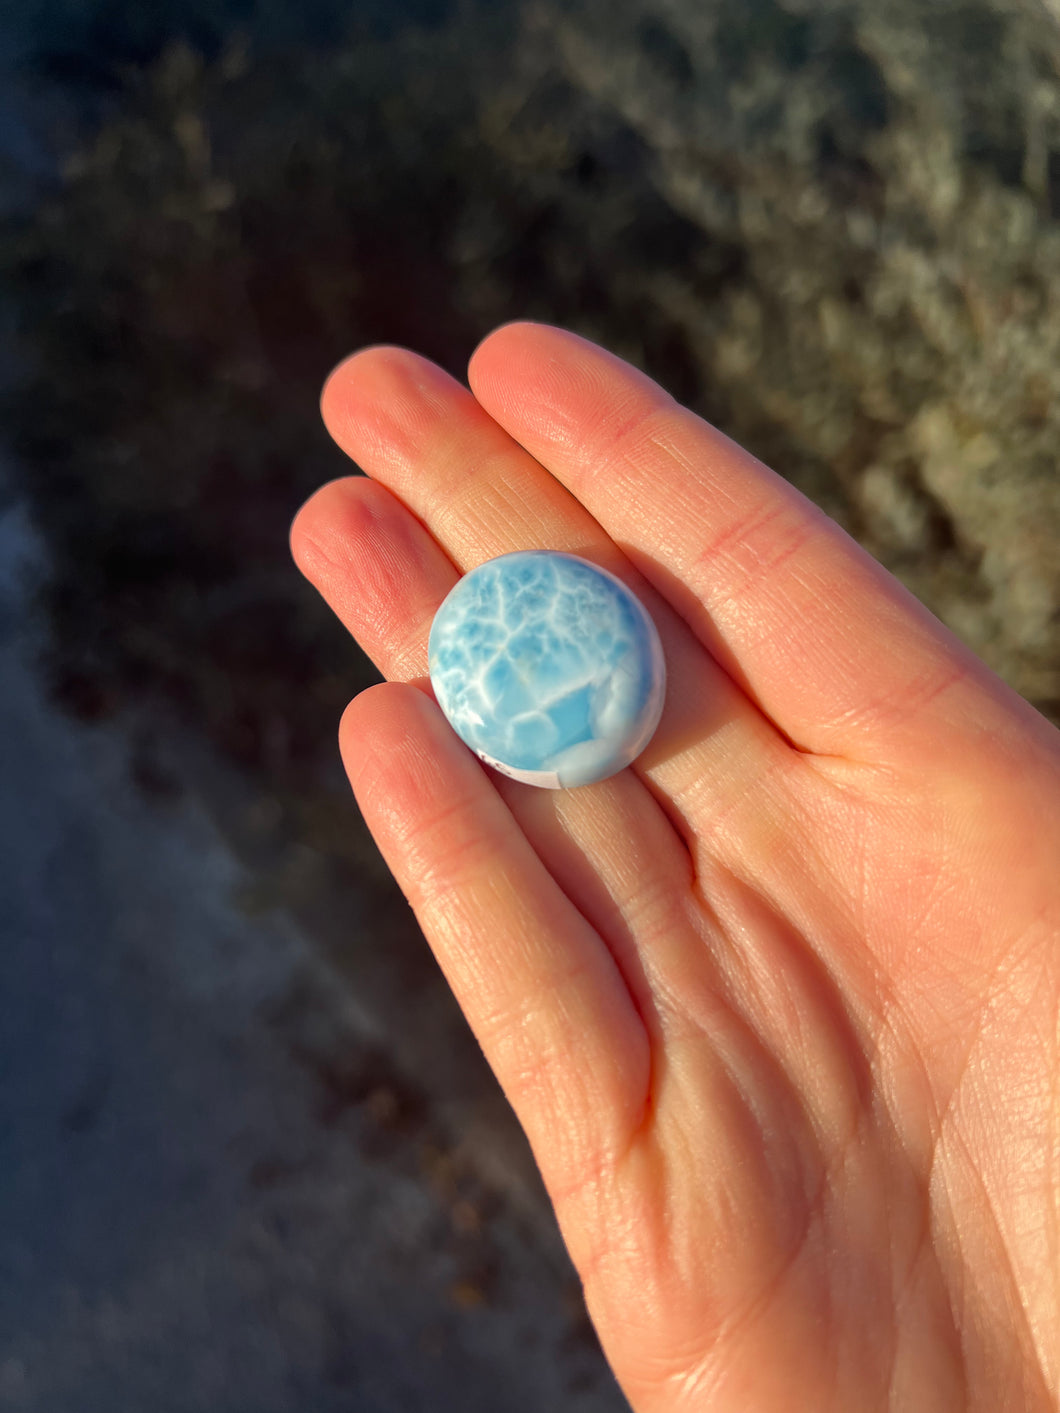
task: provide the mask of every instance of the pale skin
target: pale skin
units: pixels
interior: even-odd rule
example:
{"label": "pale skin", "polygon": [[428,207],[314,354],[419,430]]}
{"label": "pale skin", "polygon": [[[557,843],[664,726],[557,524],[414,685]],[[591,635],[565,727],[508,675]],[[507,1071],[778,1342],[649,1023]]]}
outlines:
{"label": "pale skin", "polygon": [[[340,727],[342,754],[360,808],[531,1141],[608,1359],[636,1413],[1046,1412],[1060,1392],[1060,733],[1011,692],[848,537],[785,482],[617,358],[566,332],[527,323],[496,330],[473,356],[469,389],[412,352],[369,348],[338,366],[323,392],[323,414],[334,439],[368,474],[327,484],[300,511],[291,538],[298,563],[388,679],[354,699]],[[543,791],[501,778],[474,759],[441,717],[426,680],[430,619],[458,576],[491,557],[525,547],[575,551],[620,575],[648,605],[663,639],[669,674],[667,704],[654,741],[633,766],[605,782],[571,791]]]}

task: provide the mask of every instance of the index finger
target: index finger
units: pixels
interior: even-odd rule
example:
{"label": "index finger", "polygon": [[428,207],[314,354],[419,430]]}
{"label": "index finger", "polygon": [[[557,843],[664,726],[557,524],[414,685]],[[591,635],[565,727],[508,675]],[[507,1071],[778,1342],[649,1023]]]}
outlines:
{"label": "index finger", "polygon": [[780,477],[623,361],[574,334],[541,325],[506,325],[485,339],[471,362],[470,385],[484,409],[576,495],[640,569],[676,606],[717,660],[796,746],[811,753],[876,759],[906,742],[922,747],[925,728],[995,728],[1007,713],[1033,713],[841,528]]}

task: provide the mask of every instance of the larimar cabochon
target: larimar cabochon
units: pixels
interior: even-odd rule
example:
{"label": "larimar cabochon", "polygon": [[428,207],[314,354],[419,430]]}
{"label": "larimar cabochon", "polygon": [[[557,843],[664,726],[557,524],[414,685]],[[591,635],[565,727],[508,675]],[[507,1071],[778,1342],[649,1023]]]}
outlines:
{"label": "larimar cabochon", "polygon": [[626,767],[647,745],[659,722],[665,694],[665,663],[657,629],[641,603],[617,577],[583,559],[566,553],[538,550],[507,554],[482,564],[461,579],[436,612],[429,638],[429,673],[437,700],[456,733],[483,761],[512,778],[546,788],[568,788],[600,781]]}

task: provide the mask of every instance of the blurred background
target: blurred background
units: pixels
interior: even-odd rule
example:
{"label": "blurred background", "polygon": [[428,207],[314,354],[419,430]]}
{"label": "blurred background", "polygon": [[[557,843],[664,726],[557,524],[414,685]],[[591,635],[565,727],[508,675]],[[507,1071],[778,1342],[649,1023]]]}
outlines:
{"label": "blurred background", "polygon": [[159,0],[7,0],[0,22],[0,359],[4,411],[0,503],[0,1408],[58,1413],[440,1410],[621,1410],[523,1142],[347,796],[334,741],[340,709],[375,674],[290,566],[286,529],[303,498],[346,466],[318,425],[319,385],[340,356],[369,341],[408,343],[462,376],[470,350],[493,325],[518,315],[565,323],[636,362],[822,504],[1040,711],[1060,720],[1060,0]]}

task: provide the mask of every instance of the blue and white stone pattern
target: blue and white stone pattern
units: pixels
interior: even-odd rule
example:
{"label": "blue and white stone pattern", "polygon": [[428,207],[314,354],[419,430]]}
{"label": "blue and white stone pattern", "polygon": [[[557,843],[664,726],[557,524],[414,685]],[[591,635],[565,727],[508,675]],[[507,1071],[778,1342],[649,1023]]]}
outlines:
{"label": "blue and white stone pattern", "polygon": [[460,580],[437,611],[429,637],[429,671],[437,701],[458,735],[487,764],[516,779],[548,788],[568,788],[603,780],[628,765],[646,747],[659,721],[665,693],[665,663],[657,629],[641,603],[618,578],[577,556],[551,551],[527,551],[504,555],[480,565]]}

